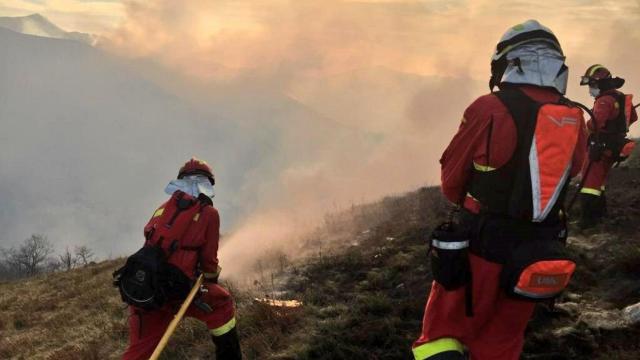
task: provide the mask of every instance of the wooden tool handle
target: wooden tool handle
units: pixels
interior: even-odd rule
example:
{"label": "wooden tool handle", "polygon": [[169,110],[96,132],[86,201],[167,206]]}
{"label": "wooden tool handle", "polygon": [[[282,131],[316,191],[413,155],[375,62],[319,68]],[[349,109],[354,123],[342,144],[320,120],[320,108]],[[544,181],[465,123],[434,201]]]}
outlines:
{"label": "wooden tool handle", "polygon": [[178,312],[174,317],[154,351],[149,360],[157,360],[168,342],[170,338],[192,302],[200,287],[203,284],[204,276],[202,273],[197,279],[195,283],[187,297],[180,308]]}

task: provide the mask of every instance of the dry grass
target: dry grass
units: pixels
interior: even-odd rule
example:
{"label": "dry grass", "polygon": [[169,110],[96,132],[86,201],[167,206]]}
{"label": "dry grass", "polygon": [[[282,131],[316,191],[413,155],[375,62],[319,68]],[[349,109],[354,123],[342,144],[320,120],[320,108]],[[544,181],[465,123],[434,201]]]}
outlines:
{"label": "dry grass", "polygon": [[127,333],[124,320],[125,310],[119,298],[110,285],[112,272],[122,261],[110,261],[69,272],[44,275],[28,280],[0,285],[0,319],[1,327],[0,358],[69,360],[74,359],[102,359],[115,358],[125,345]]}
{"label": "dry grass", "polygon": [[[105,359],[119,359],[127,344],[128,335],[126,306],[122,303],[116,289],[111,286],[111,273],[122,264],[123,260],[109,261],[68,272],[51,274],[17,282],[0,284],[0,359],[90,360]],[[234,290],[238,308],[238,327],[244,347],[246,358],[253,359],[266,356],[275,351],[288,334],[294,330],[300,312],[285,312],[254,302],[252,293]],[[161,359],[213,359],[214,347],[205,325],[194,319],[185,319],[171,340]]]}

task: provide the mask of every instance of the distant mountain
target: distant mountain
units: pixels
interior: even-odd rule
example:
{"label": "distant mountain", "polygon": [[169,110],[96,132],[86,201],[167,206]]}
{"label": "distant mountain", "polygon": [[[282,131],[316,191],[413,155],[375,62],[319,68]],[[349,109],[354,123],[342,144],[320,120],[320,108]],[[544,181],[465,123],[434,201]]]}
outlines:
{"label": "distant mountain", "polygon": [[19,33],[44,37],[62,39],[74,40],[83,42],[93,46],[96,43],[97,37],[92,34],[77,32],[68,32],[62,29],[43,16],[37,13],[28,16],[18,17],[0,17],[0,27],[6,28]]}

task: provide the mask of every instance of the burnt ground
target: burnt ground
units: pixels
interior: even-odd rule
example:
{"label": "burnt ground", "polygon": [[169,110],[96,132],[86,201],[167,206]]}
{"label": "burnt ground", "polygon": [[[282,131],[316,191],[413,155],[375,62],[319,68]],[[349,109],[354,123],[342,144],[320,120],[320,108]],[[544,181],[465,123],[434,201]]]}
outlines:
{"label": "burnt ground", "polygon": [[[410,344],[419,335],[423,310],[431,279],[426,252],[426,236],[445,216],[448,208],[437,188],[425,188],[407,195],[387,198],[378,203],[355,208],[350,211],[327,219],[325,229],[317,237],[317,243],[330,234],[333,243],[338,244],[330,254],[317,254],[296,267],[288,281],[288,295],[303,300],[306,305],[306,320],[287,347],[275,358],[314,359],[411,359]],[[640,301],[640,168],[619,168],[612,172],[608,194],[609,216],[603,224],[583,232],[572,225],[568,246],[578,260],[578,269],[569,289],[552,310],[548,305],[539,305],[527,331],[527,339],[522,359],[640,359],[640,326],[631,326],[624,321],[620,308]]]}

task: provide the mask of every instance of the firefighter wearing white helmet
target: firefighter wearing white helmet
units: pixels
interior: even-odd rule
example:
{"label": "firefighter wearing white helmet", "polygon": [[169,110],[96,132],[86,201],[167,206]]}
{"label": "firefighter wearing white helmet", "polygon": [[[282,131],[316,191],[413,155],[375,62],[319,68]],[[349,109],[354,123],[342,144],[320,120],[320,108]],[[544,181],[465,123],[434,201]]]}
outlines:
{"label": "firefighter wearing white helmet", "polygon": [[561,46],[553,32],[533,19],[508,30],[501,39],[492,58],[490,86],[492,93],[480,97],[467,108],[460,126],[441,158],[442,191],[448,199],[462,209],[457,220],[442,224],[433,232],[430,243],[431,268],[434,279],[424,313],[422,333],[412,346],[413,354],[416,360],[518,360],[524,341],[524,332],[533,312],[535,301],[552,299],[565,288],[575,268],[575,263],[563,257],[559,237],[566,234],[561,207],[569,179],[580,172],[586,145],[585,125],[581,109],[572,106],[563,96],[566,90],[568,71]]}
{"label": "firefighter wearing white helmet", "polygon": [[568,69],[565,63],[565,56],[557,38],[552,31],[535,20],[529,20],[508,30],[503,36],[497,46],[495,53],[492,57],[491,66],[490,91],[501,83],[520,84],[528,84],[543,87],[549,87],[555,89],[561,94],[565,94],[568,80]]}

